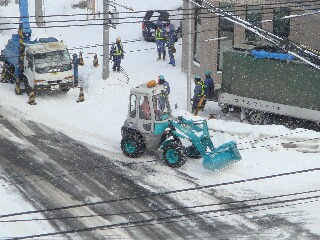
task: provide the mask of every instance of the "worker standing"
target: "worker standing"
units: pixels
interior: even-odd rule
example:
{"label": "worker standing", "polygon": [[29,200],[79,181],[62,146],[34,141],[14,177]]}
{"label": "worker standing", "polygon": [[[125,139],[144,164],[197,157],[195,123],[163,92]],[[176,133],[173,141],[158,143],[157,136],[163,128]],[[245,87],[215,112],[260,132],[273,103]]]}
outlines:
{"label": "worker standing", "polygon": [[159,75],[158,80],[158,84],[160,85],[164,85],[166,89],[166,94],[169,95],[170,93],[170,87],[169,83],[165,80],[164,75]]}
{"label": "worker standing", "polygon": [[205,82],[204,80],[205,88],[205,97],[208,101],[208,99],[211,100],[214,98],[214,82],[212,77],[211,76],[211,72],[212,71],[208,70],[206,71],[205,72]]}
{"label": "worker standing", "polygon": [[165,89],[164,93],[162,94],[160,94],[159,101],[159,108],[162,112],[165,108],[165,102],[167,98],[166,95],[167,97],[170,93],[170,87],[169,83],[165,80],[164,75],[159,75],[158,82],[159,85],[163,85]]}
{"label": "worker standing", "polygon": [[195,86],[194,91],[194,95],[192,99],[193,100],[192,109],[192,114],[193,112],[196,116],[199,110],[199,108],[202,104],[203,99],[204,101],[204,95],[205,87],[204,83],[201,79],[199,74],[195,74],[194,78]]}
{"label": "worker standing", "polygon": [[118,36],[116,39],[116,41],[112,46],[110,52],[110,60],[113,60],[114,64],[113,65],[113,71],[121,72],[120,71],[120,67],[121,61],[124,57],[123,46],[121,40],[122,39]]}
{"label": "worker standing", "polygon": [[170,59],[169,64],[172,64],[172,66],[175,66],[175,61],[174,54],[176,51],[175,46],[174,46],[177,39],[175,31],[175,28],[173,24],[169,23],[167,29],[168,34],[167,41],[168,52]]}
{"label": "worker standing", "polygon": [[203,110],[205,106],[207,101],[209,100],[213,100],[214,96],[214,82],[211,76],[211,72],[210,70],[206,70],[205,73],[205,79],[204,83],[205,87],[204,94],[204,99],[201,106],[200,105],[199,110]]}
{"label": "worker standing", "polygon": [[162,54],[162,59],[165,60],[166,52],[165,46],[166,38],[166,34],[164,30],[161,22],[157,22],[156,37],[156,41],[158,56],[157,60],[161,60],[161,52]]}

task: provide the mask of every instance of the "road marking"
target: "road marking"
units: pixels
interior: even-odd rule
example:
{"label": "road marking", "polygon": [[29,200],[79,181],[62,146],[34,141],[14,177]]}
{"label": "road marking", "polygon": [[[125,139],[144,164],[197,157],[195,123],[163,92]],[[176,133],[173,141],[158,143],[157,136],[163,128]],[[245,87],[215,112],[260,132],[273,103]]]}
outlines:
{"label": "road marking", "polygon": [[18,137],[11,131],[7,128],[6,127],[3,123],[0,123],[0,138],[3,139],[8,139],[18,144],[22,144],[22,140]]}
{"label": "road marking", "polygon": [[44,132],[48,134],[52,134],[54,132],[52,131],[45,125],[41,123],[39,123],[36,125],[44,131]]}
{"label": "road marking", "polygon": [[7,112],[1,112],[1,115],[8,121],[18,130],[25,136],[31,136],[36,135],[33,131],[32,129],[31,129],[19,119],[14,116],[11,114]]}

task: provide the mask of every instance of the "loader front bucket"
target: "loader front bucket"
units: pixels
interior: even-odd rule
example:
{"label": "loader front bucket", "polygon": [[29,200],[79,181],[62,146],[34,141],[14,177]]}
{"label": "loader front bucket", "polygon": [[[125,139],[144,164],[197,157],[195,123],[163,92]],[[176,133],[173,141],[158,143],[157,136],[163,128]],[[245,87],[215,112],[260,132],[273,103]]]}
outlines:
{"label": "loader front bucket", "polygon": [[203,159],[203,167],[209,170],[213,170],[215,171],[220,170],[232,164],[237,161],[241,160],[241,156],[235,142],[231,141],[220,146],[210,153],[206,153]]}

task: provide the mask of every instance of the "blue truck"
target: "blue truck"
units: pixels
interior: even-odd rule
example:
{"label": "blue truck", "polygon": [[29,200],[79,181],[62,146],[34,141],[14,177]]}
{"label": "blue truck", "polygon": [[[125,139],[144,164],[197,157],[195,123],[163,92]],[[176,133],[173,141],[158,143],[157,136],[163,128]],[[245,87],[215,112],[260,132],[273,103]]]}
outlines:
{"label": "blue truck", "polygon": [[3,62],[3,70],[1,76],[1,81],[15,83],[19,85],[22,83],[25,88],[25,92],[30,93],[31,89],[35,91],[56,90],[60,90],[66,92],[74,85],[75,76],[74,73],[78,71],[73,71],[72,61],[69,54],[67,46],[62,42],[53,37],[31,40],[32,32],[29,21],[28,0],[19,0],[20,20],[18,33],[12,35],[5,47],[1,52],[1,59]]}

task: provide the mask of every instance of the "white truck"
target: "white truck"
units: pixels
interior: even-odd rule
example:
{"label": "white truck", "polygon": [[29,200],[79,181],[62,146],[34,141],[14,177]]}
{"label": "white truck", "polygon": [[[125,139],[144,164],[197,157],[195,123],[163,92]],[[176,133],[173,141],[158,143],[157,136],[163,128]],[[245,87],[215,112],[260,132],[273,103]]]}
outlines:
{"label": "white truck", "polygon": [[67,48],[62,42],[58,41],[57,42],[53,42],[33,44],[25,44],[24,73],[26,86],[26,90],[33,88],[37,91],[42,90],[57,90],[68,91],[73,85],[74,79],[72,66],[70,56]]}

